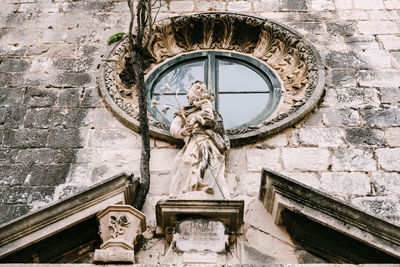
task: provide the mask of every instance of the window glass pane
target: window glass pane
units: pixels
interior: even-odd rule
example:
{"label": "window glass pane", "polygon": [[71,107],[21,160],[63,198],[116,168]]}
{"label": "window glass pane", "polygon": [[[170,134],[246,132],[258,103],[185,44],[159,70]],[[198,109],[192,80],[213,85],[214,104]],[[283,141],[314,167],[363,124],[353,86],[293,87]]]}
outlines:
{"label": "window glass pane", "polygon": [[168,84],[174,91],[179,90],[180,93],[185,93],[187,89],[193,81],[199,80],[204,82],[204,67],[205,61],[204,60],[200,61],[196,61],[184,64],[179,65],[172,69],[162,76],[162,78],[158,80],[153,89],[155,94],[160,92],[165,93],[171,93],[162,88],[166,85],[164,84]]}
{"label": "window glass pane", "polygon": [[261,115],[269,102],[270,96],[271,95],[267,93],[263,94],[255,94],[250,93],[246,94],[219,94],[219,111],[223,117],[225,130],[226,129],[237,127],[245,123],[249,123],[254,119]]}
{"label": "window glass pane", "polygon": [[[158,110],[159,114],[165,116],[170,123],[173,119],[173,114],[178,111],[179,106],[177,105],[177,101],[174,95],[166,95],[162,96],[154,96],[153,99],[158,101],[162,103],[160,105],[156,105],[155,108]],[[182,107],[188,105],[188,101],[187,100],[186,95],[178,95],[177,98],[179,102],[179,103]],[[162,112],[163,108],[165,108],[165,106],[169,108],[166,113]]]}
{"label": "window glass pane", "polygon": [[227,92],[250,91],[270,91],[268,84],[266,82],[257,72],[246,66],[237,62],[224,60],[218,60],[218,67],[219,91],[223,92]]}

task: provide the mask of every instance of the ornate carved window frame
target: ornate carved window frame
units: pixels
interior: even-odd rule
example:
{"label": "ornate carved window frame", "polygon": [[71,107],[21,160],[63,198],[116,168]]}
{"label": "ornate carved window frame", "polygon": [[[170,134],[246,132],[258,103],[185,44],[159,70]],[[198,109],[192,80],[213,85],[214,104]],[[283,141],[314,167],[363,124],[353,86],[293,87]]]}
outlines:
{"label": "ornate carved window frame", "polygon": [[[323,66],[319,55],[313,46],[308,44],[301,34],[277,22],[253,16],[234,13],[220,12],[211,12],[191,15],[173,17],[160,21],[156,26],[146,58],[146,78],[160,66],[178,56],[199,51],[213,50],[240,53],[262,62],[279,74],[284,86],[282,94],[282,100],[278,107],[276,112],[257,125],[251,125],[245,128],[231,129],[227,131],[232,146],[236,146],[257,141],[292,125],[304,118],[317,104],[323,93],[325,81]],[[107,104],[115,115],[128,127],[139,132],[137,100],[136,92],[130,88],[129,79],[125,79],[130,69],[126,64],[129,55],[128,46],[128,41],[126,38],[112,48],[107,59],[102,67],[103,76],[99,80],[100,90]],[[169,132],[169,126],[156,120],[149,113],[150,136],[178,144],[182,141],[172,137]]]}

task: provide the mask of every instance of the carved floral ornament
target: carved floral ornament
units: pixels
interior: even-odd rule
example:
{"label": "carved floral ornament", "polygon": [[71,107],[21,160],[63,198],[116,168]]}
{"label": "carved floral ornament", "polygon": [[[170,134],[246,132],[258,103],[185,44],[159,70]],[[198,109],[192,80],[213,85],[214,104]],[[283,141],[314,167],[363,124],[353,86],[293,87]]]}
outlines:
{"label": "carved floral ornament", "polygon": [[[227,132],[233,146],[255,141],[278,132],[283,129],[292,125],[300,120],[315,107],[323,92],[324,84],[324,74],[319,55],[311,45],[307,44],[301,35],[277,22],[247,15],[228,13],[216,13],[212,12],[185,16],[174,17],[162,20],[156,27],[150,44],[145,63],[147,77],[158,67],[175,58],[185,54],[202,51],[228,51],[242,54],[255,59],[268,66],[278,75],[283,84],[281,99],[276,111],[260,123],[242,128],[227,129]],[[104,75],[100,82],[100,89],[104,98],[111,109],[125,125],[137,132],[139,128],[138,117],[138,102],[135,88],[131,88],[135,81],[130,77],[131,67],[127,65],[129,54],[128,38],[125,38],[112,49],[103,67]],[[179,142],[170,135],[169,126],[155,119],[149,114],[150,136],[175,143]]]}

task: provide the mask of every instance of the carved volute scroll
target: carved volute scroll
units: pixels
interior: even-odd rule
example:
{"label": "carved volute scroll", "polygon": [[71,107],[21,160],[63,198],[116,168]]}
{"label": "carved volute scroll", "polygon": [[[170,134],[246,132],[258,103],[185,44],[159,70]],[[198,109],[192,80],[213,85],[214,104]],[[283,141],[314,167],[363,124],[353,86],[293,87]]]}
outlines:
{"label": "carved volute scroll", "polygon": [[[282,99],[277,109],[273,114],[257,125],[252,125],[245,128],[228,129],[227,132],[233,146],[256,141],[262,138],[276,133],[300,120],[315,107],[323,92],[324,82],[324,74],[318,53],[311,45],[306,44],[302,36],[294,31],[276,22],[247,15],[228,13],[217,13],[213,12],[168,18],[163,20],[156,26],[149,48],[146,60],[146,74],[150,73],[167,60],[184,54],[206,50],[230,51],[244,54],[258,60],[272,68],[279,76],[283,83]],[[113,48],[103,67],[105,76],[100,81],[100,87],[103,97],[116,115],[130,128],[137,130],[139,126],[137,118],[138,114],[136,90],[131,87],[134,82],[130,74],[130,66],[126,64],[128,55],[128,40],[125,38]],[[169,126],[158,121],[149,115],[150,123],[150,134],[154,137],[176,143],[178,141],[169,134]]]}

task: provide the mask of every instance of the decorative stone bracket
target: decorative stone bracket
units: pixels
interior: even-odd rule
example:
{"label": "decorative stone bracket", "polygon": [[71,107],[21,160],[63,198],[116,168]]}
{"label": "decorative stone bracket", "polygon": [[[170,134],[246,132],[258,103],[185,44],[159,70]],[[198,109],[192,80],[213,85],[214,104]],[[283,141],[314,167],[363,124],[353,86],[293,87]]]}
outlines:
{"label": "decorative stone bracket", "polygon": [[103,244],[95,251],[94,260],[95,263],[108,263],[115,262],[134,263],[134,246],[137,236],[141,234],[146,228],[145,215],[131,206],[127,205],[112,205],[98,213],[97,217],[100,225],[99,230]]}
{"label": "decorative stone bracket", "polygon": [[156,206],[157,230],[158,234],[164,234],[166,239],[171,244],[164,258],[163,263],[194,264],[227,264],[227,247],[234,246],[236,235],[240,233],[240,230],[243,223],[243,217],[244,201],[240,200],[160,200]]}

